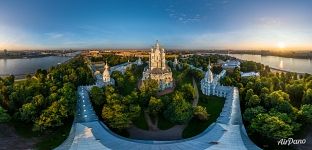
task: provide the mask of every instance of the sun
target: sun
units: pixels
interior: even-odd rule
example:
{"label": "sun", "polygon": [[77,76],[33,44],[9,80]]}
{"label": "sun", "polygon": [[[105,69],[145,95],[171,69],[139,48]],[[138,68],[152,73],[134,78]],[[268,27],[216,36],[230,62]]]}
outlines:
{"label": "sun", "polygon": [[278,42],[277,47],[281,49],[284,49],[286,46],[284,42]]}

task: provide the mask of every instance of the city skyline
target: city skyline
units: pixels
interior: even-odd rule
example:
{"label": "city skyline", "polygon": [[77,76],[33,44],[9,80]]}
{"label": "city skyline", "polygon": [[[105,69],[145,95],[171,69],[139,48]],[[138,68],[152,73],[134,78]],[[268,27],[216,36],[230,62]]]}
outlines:
{"label": "city skyline", "polygon": [[149,48],[151,41],[159,40],[168,48],[203,49],[248,49],[259,50],[263,49],[274,50],[312,50],[312,28],[312,11],[310,8],[312,1],[304,0],[295,1],[289,0],[279,0],[271,1],[267,0],[259,1],[254,1],[240,0],[236,1],[226,0],[200,0],[195,2],[188,0],[131,1],[120,0],[110,1],[94,1],[90,2],[80,1],[36,1],[32,0],[28,1],[14,1],[0,1],[0,49],[16,50],[25,49],[63,49],[71,48],[75,49],[92,48]]}

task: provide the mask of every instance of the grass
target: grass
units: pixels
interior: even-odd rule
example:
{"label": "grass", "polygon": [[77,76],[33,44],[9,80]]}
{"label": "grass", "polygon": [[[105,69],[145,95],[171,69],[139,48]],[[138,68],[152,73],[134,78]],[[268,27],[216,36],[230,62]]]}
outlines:
{"label": "grass", "polygon": [[139,128],[144,130],[148,130],[148,125],[146,121],[144,116],[144,112],[142,111],[140,114],[140,115],[137,119],[133,121],[134,125]]}
{"label": "grass", "polygon": [[200,97],[198,105],[205,107],[209,115],[208,120],[204,121],[201,121],[195,118],[192,118],[183,132],[183,138],[189,138],[199,134],[205,130],[209,125],[216,121],[216,120],[219,116],[222,110],[224,103],[224,98],[213,96],[206,96],[201,94]]}
{"label": "grass", "polygon": [[175,124],[172,123],[166,119],[164,117],[161,113],[158,117],[159,121],[158,119],[158,128],[161,130],[166,130],[174,126]]}

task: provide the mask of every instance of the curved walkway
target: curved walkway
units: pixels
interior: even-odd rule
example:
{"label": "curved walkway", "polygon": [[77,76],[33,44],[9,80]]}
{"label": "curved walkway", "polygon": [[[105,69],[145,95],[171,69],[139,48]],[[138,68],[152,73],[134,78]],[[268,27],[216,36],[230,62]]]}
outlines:
{"label": "curved walkway", "polygon": [[87,88],[82,86],[78,88],[79,98],[77,102],[77,110],[75,119],[70,134],[64,143],[55,149],[62,150],[74,149],[77,150],[92,149],[97,150],[104,149],[125,150],[123,149],[132,150],[162,150],[166,149],[173,150],[185,150],[183,149],[192,150],[204,149],[211,150],[256,150],[260,149],[249,139],[242,121],[242,119],[239,101],[239,93],[237,88],[235,87],[218,86],[215,90],[226,91],[226,98],[224,106],[216,122],[210,125],[205,131],[198,135],[189,139],[165,141],[139,140],[135,140],[122,137],[114,133],[103,123],[99,121],[93,110],[88,93]]}

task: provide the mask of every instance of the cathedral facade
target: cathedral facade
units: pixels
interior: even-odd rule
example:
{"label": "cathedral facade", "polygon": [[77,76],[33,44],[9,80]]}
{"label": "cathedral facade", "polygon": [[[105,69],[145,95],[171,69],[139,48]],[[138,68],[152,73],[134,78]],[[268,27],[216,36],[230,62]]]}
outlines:
{"label": "cathedral facade", "polygon": [[211,66],[209,62],[207,73],[206,71],[204,79],[201,80],[201,89],[203,93],[203,94],[208,95],[213,95],[213,94],[215,90],[216,84],[214,80],[212,71],[211,70]]}
{"label": "cathedral facade", "polygon": [[222,91],[222,87],[220,90],[220,79],[224,77],[226,73],[226,70],[222,70],[219,74],[214,77],[214,76],[211,70],[212,67],[211,66],[209,61],[208,69],[206,73],[205,72],[205,76],[201,81],[201,90],[204,95],[209,95],[207,96],[214,95],[220,96],[223,95],[223,97],[225,93],[226,92]]}
{"label": "cathedral facade", "polygon": [[173,87],[173,81],[171,69],[166,63],[165,55],[165,51],[164,48],[160,47],[160,46],[157,40],[156,45],[152,47],[151,50],[149,57],[149,63],[147,67],[145,68],[144,69],[143,74],[142,81],[149,79],[152,79],[157,81],[159,85],[159,90],[162,90]]}

